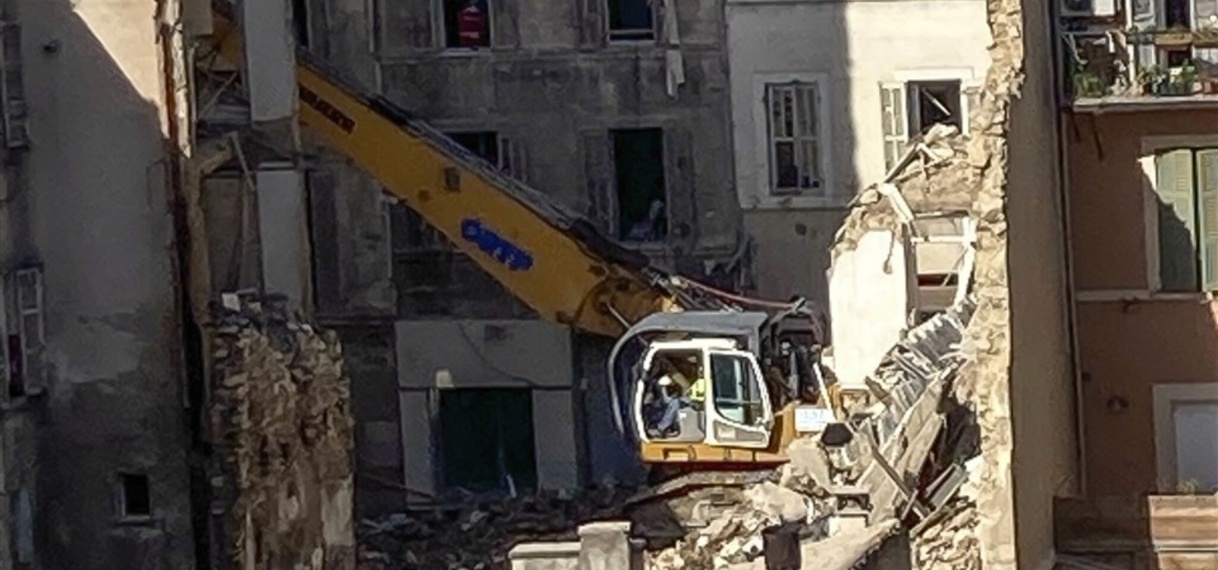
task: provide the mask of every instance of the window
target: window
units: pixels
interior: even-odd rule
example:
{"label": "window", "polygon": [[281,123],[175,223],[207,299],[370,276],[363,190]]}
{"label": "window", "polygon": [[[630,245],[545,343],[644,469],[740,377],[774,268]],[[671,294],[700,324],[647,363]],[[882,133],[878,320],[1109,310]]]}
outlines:
{"label": "window", "polygon": [[664,164],[663,130],[656,128],[611,130],[617,204],[618,238],[624,241],[645,242],[663,241],[667,234],[667,197]]}
{"label": "window", "polygon": [[614,41],[649,40],[655,37],[654,21],[655,21],[651,0],[607,0],[609,40]]}
{"label": "window", "polygon": [[499,152],[499,142],[497,133],[492,131],[480,131],[476,132],[462,132],[446,133],[447,136],[472,153],[493,165],[498,166],[500,161]]}
{"label": "window", "polygon": [[712,353],[710,359],[712,376],[714,405],[718,413],[726,419],[747,426],[756,425],[758,421],[764,419],[764,411],[760,388],[751,363],[748,359],[738,356]]}
{"label": "window", "polygon": [[1173,292],[1218,291],[1218,149],[1177,149],[1158,154],[1155,161],[1156,169],[1157,226],[1160,290]]}
{"label": "window", "polygon": [[820,96],[817,83],[767,84],[766,97],[768,112],[769,157],[771,188],[774,193],[799,193],[811,190],[821,190],[824,186],[822,156],[819,133],[819,104]]}
{"label": "window", "polygon": [[952,125],[962,130],[966,129],[965,118],[967,114],[965,107],[961,80],[937,80],[933,81],[913,81],[905,83],[882,85],[881,92],[883,134],[886,170],[892,169],[902,157],[909,139],[924,134],[937,124]]}
{"label": "window", "polygon": [[124,518],[139,518],[151,516],[151,500],[149,480],[147,475],[142,474],[120,473],[119,478],[120,482],[119,497],[119,507],[120,516]]}
{"label": "window", "polygon": [[534,488],[537,480],[533,422],[532,390],[520,388],[480,388],[476,389],[447,389],[439,391],[443,478],[446,488],[458,487],[474,492]]}
{"label": "window", "polygon": [[1157,384],[1154,388],[1154,429],[1159,488],[1160,492],[1212,493],[1218,490],[1218,384],[1210,383]]}
{"label": "window", "polygon": [[490,47],[491,41],[491,18],[489,0],[441,0],[443,4],[443,11],[445,40],[444,47],[452,49],[474,49]]}

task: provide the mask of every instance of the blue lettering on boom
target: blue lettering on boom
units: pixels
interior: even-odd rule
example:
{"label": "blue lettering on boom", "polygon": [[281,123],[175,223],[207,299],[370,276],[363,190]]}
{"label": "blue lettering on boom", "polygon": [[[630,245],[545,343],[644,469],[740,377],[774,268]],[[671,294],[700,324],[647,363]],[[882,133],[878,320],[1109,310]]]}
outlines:
{"label": "blue lettering on boom", "polygon": [[534,259],[530,254],[490,229],[484,226],[482,220],[475,218],[466,218],[461,223],[461,235],[465,241],[475,244],[480,250],[506,266],[513,271],[527,271],[533,267]]}

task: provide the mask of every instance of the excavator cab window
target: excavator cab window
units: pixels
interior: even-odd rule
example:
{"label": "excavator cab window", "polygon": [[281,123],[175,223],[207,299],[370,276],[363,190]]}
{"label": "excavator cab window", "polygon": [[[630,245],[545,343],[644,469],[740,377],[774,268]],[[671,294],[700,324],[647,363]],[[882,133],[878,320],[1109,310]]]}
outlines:
{"label": "excavator cab window", "polygon": [[744,425],[757,425],[765,419],[764,408],[758,378],[754,375],[750,360],[742,356],[720,353],[711,353],[710,359],[714,388],[714,404],[717,412],[726,419]]}

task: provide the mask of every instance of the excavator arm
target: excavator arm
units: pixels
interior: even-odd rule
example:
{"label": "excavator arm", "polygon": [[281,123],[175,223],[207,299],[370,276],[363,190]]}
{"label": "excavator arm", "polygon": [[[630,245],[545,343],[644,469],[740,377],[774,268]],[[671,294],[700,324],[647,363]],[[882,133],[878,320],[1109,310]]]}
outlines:
{"label": "excavator arm", "polygon": [[[548,320],[594,334],[617,337],[633,323],[652,313],[682,309],[681,293],[673,289],[677,281],[650,267],[645,256],[604,239],[585,219],[557,205],[545,195],[509,177],[427,125],[384,100],[364,96],[309,61],[303,52],[298,59],[296,77],[299,93],[299,120],[331,148],[346,155],[440,232],[517,297]],[[237,66],[243,62],[242,35],[228,15],[216,13],[212,45],[222,58]]]}

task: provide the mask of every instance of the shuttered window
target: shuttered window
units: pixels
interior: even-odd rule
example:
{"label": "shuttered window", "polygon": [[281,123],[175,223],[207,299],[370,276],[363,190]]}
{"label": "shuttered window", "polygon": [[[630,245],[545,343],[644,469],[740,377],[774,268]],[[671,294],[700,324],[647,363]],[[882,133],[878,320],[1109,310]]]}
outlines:
{"label": "shuttered window", "polygon": [[820,92],[815,82],[797,82],[796,83],[768,85],[766,94],[769,113],[769,150],[771,187],[775,193],[799,193],[811,190],[815,191],[824,189],[822,150],[819,125]]}
{"label": "shuttered window", "polygon": [[1177,292],[1201,291],[1218,291],[1218,149],[1178,149],[1158,154],[1156,158],[1156,185],[1158,232],[1159,272],[1161,290]]}

